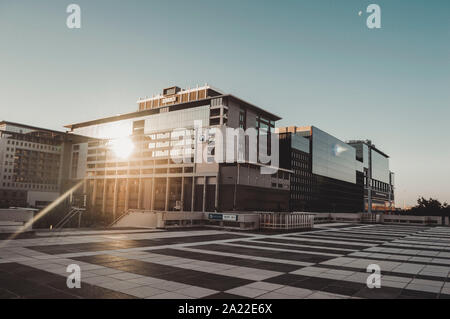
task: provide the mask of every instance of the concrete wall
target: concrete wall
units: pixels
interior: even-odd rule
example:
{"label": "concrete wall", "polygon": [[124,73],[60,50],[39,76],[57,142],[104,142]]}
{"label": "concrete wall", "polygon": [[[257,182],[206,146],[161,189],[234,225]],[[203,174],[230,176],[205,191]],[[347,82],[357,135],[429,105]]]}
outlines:
{"label": "concrete wall", "polygon": [[34,211],[33,210],[23,209],[0,209],[0,220],[3,221],[25,222],[27,222],[32,219],[34,215]]}
{"label": "concrete wall", "polygon": [[0,233],[11,233],[22,232],[27,231],[32,229],[32,224],[30,223],[27,228],[24,227],[27,223],[33,219],[34,215],[34,211],[25,209],[0,209]]}
{"label": "concrete wall", "polygon": [[418,216],[396,215],[377,214],[357,213],[314,213],[315,217],[315,223],[317,224],[331,222],[351,222],[358,223],[362,222],[375,223],[402,224],[434,225],[448,225],[449,221],[449,217],[445,217],[444,222],[441,216]]}
{"label": "concrete wall", "polygon": [[59,197],[59,193],[55,192],[46,192],[32,191],[28,191],[27,194],[27,203],[31,206],[36,206],[36,201],[39,201],[52,202],[58,198]]}

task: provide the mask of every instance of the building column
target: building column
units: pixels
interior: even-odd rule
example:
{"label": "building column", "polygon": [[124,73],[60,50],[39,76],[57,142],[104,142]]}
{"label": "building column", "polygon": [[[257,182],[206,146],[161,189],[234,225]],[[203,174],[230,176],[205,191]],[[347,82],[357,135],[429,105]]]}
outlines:
{"label": "building column", "polygon": [[103,190],[102,203],[102,214],[104,215],[106,212],[106,204],[107,188],[107,180],[105,177],[104,182]]}
{"label": "building column", "polygon": [[128,209],[129,205],[129,178],[126,179],[125,197],[125,202],[124,207],[125,213]]}
{"label": "building column", "polygon": [[369,147],[368,166],[368,209],[367,213],[372,213],[372,155],[371,157],[372,151],[372,147]]}
{"label": "building column", "polygon": [[203,212],[207,211],[206,210],[206,190],[207,176],[204,176],[203,194],[202,211]]}
{"label": "building column", "polygon": [[170,178],[168,177],[166,177],[166,184],[165,201],[165,209],[163,210],[168,211],[169,207],[169,193],[170,187],[169,189]]}
{"label": "building column", "polygon": [[142,200],[142,178],[139,178],[138,185],[138,203],[137,208],[140,209],[142,208],[142,202],[141,204]]}
{"label": "building column", "polygon": [[192,185],[191,202],[191,212],[194,212],[194,208],[195,192],[195,176],[193,176],[192,179]]}
{"label": "building column", "polygon": [[219,173],[216,174],[216,178],[215,195],[215,210],[216,212],[219,208]]}
{"label": "building column", "polygon": [[95,179],[93,179],[93,188],[91,200],[91,207],[94,208],[95,208],[96,199],[97,193],[97,180]]}
{"label": "building column", "polygon": [[237,208],[237,189],[238,185],[240,182],[240,165],[241,164],[237,163],[237,169],[235,185],[234,190],[234,197],[233,206],[233,210],[236,210]]}
{"label": "building column", "polygon": [[184,211],[184,176],[183,174],[181,181],[181,194],[180,203],[181,201],[180,211]]}
{"label": "building column", "polygon": [[117,219],[116,218],[117,209],[118,191],[118,180],[119,179],[115,178],[114,184],[114,188],[113,205],[113,220]]}
{"label": "building column", "polygon": [[152,183],[151,198],[151,209],[153,212],[154,208],[155,194],[155,177],[153,173]]}

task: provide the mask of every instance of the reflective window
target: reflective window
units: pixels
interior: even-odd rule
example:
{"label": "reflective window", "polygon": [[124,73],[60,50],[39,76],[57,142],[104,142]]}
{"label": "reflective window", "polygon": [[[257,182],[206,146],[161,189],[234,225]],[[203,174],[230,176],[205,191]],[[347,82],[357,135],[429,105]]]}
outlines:
{"label": "reflective window", "polygon": [[312,141],[312,160],[313,164],[312,171],[315,174],[332,178],[356,184],[356,152],[355,148],[320,130],[314,127],[313,126]]}
{"label": "reflective window", "polygon": [[208,105],[202,106],[188,109],[184,110],[162,113],[153,115],[145,120],[145,134],[157,131],[163,131],[176,129],[183,128],[187,128],[194,127],[195,121],[201,121],[203,126],[205,127],[209,125],[210,110]]}

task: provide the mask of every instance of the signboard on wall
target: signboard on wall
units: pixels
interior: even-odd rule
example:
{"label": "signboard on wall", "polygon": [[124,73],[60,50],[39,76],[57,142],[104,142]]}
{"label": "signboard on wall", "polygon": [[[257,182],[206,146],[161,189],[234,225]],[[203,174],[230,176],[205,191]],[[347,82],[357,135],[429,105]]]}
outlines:
{"label": "signboard on wall", "polygon": [[211,213],[208,215],[208,219],[213,220],[233,221],[237,221],[238,220],[238,216],[237,215],[225,214],[217,214]]}
{"label": "signboard on wall", "polygon": [[176,96],[172,96],[174,97],[170,97],[162,99],[162,103],[165,104],[169,103],[176,102],[177,99]]}
{"label": "signboard on wall", "polygon": [[235,215],[223,215],[223,220],[226,221],[237,221],[238,218],[237,217],[239,216]]}
{"label": "signboard on wall", "polygon": [[209,214],[208,217],[209,219],[214,220],[223,220],[223,215],[221,214]]}

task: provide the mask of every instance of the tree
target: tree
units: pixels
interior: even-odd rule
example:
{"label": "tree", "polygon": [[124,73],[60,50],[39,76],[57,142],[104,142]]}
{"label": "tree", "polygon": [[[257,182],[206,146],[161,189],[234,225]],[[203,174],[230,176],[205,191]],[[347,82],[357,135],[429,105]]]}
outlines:
{"label": "tree", "polygon": [[429,198],[428,200],[421,196],[417,201],[417,205],[410,210],[409,214],[424,216],[446,216],[450,215],[450,206],[446,202],[442,203],[438,199]]}

